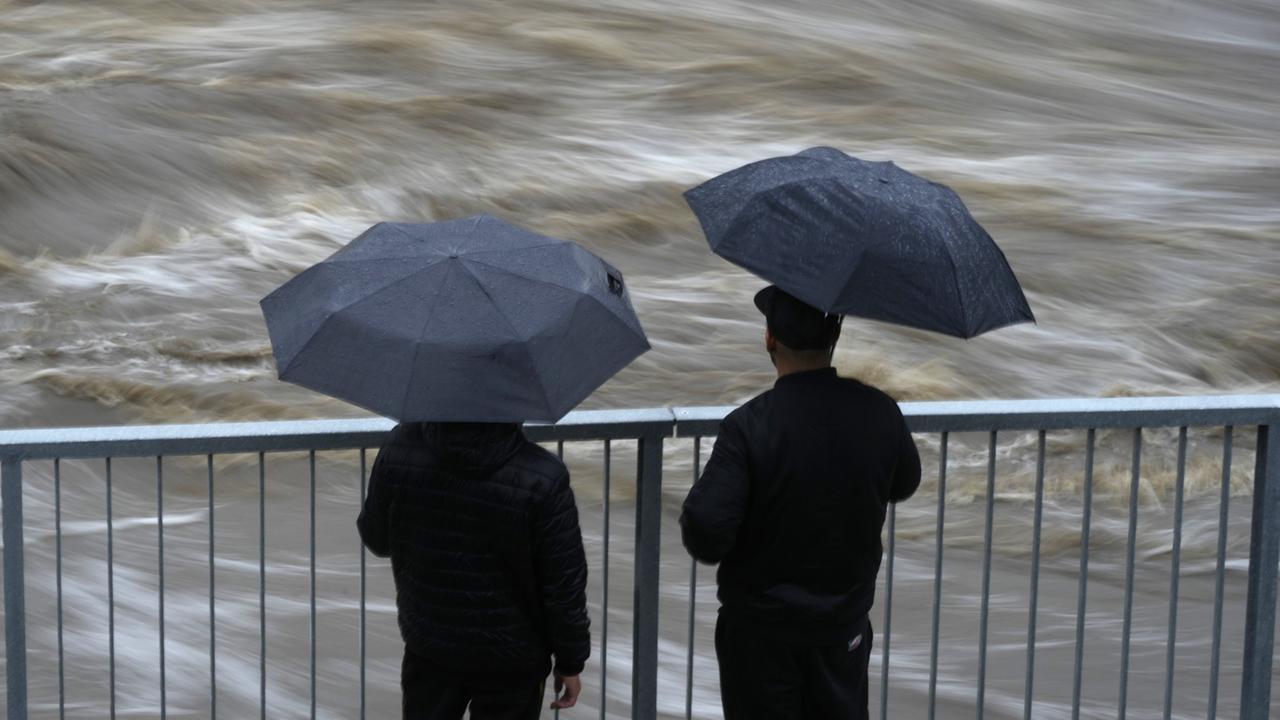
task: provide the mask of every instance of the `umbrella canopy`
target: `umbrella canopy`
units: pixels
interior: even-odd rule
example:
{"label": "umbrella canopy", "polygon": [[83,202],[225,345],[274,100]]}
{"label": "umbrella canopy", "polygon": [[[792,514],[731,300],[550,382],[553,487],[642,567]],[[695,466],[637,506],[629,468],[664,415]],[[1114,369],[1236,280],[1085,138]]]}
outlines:
{"label": "umbrella canopy", "polygon": [[724,174],[686,192],[685,198],[697,216],[713,251],[823,311],[886,321],[967,338],[997,328],[1034,319],[1020,287],[999,247],[972,217],[954,190],[909,173],[890,162],[866,162],[830,147],[818,147],[790,156],[760,160]]}
{"label": "umbrella canopy", "polygon": [[557,420],[649,347],[619,271],[576,243],[538,235],[484,214],[468,218],[431,224],[378,223],[327,259],[294,277],[260,301],[281,379],[328,394],[400,421],[549,422]]}

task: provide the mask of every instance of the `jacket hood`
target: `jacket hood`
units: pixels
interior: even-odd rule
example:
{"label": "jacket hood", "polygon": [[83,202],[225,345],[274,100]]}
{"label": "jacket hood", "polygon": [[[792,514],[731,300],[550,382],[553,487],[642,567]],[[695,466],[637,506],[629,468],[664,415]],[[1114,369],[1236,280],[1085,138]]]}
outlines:
{"label": "jacket hood", "polygon": [[421,438],[443,464],[454,467],[487,474],[507,463],[520,449],[526,441],[520,426],[514,423],[427,422],[419,425],[418,432]]}

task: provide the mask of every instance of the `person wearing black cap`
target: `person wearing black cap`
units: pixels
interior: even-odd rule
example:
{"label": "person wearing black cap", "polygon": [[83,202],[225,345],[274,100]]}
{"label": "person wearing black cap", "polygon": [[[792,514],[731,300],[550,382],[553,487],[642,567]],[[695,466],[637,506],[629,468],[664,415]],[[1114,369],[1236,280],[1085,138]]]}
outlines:
{"label": "person wearing black cap", "polygon": [[825,314],[772,285],[757,293],[754,303],[766,317],[765,346],[779,374],[775,386],[729,414],[721,424],[711,457],[684,502],[680,522],[684,545],[699,562],[717,563],[720,607],[715,636],[725,720],[797,718],[868,718],[867,673],[872,641],[869,613],[882,554],[881,533],[888,503],[910,498],[920,483],[920,457],[897,403],[882,391],[853,379],[839,378],[831,364],[842,318]]}

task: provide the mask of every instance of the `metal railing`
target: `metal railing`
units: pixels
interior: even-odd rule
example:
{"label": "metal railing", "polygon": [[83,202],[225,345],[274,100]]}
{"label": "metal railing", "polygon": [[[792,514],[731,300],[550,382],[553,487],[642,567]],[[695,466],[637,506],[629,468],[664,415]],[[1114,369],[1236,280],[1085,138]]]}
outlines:
{"label": "metal railing", "polygon": [[[1280,558],[1280,395],[919,403],[902,404],[913,434],[937,437],[936,516],[929,651],[928,717],[935,717],[939,680],[939,634],[948,493],[948,449],[957,433],[987,433],[987,443],[976,711],[983,718],[987,675],[998,433],[1035,433],[1034,508],[1027,616],[1024,717],[1033,717],[1047,431],[1086,430],[1071,717],[1080,718],[1096,445],[1099,431],[1132,430],[1118,715],[1124,719],[1128,699],[1143,428],[1178,428],[1163,716],[1170,717],[1174,681],[1188,428],[1222,428],[1222,474],[1208,717],[1215,716],[1223,619],[1223,595],[1233,440],[1239,428],[1257,428],[1241,665],[1240,718],[1258,720],[1270,717],[1277,567]],[[366,449],[378,447],[391,424],[383,419],[38,430],[0,431],[0,465],[3,511],[4,609],[7,717],[28,718],[27,585],[24,570],[23,470],[26,463],[52,461],[55,509],[58,705],[60,718],[64,707],[61,470],[63,460],[101,459],[105,470],[110,712],[116,714],[116,646],[112,496],[112,459],[131,457],[155,458],[160,647],[160,716],[165,715],[164,459],[171,456],[205,456],[207,464],[209,539],[209,716],[217,715],[214,499],[214,457],[225,454],[257,453],[261,717],[267,715],[266,508],[267,454],[306,451],[308,459],[310,571],[310,713],[316,716],[316,452],[359,450],[361,497],[366,483]],[[575,412],[556,425],[526,427],[535,442],[555,443],[562,455],[565,442],[603,442],[603,585],[601,589],[600,716],[604,719],[607,694],[609,520],[612,441],[636,441],[635,524],[631,715],[636,719],[658,717],[660,564],[664,443],[673,438],[693,438],[692,480],[700,472],[703,437],[713,436],[729,407]],[[884,616],[880,636],[880,716],[888,717],[897,511],[891,506],[887,519],[886,561],[882,571]],[[685,716],[693,715],[698,566],[690,561]],[[366,563],[360,553],[359,652],[360,716],[365,716]]]}

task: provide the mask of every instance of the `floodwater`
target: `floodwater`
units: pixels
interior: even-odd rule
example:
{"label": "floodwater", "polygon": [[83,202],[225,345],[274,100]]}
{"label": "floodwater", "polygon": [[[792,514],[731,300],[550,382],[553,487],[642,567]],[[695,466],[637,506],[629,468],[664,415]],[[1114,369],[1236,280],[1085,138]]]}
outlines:
{"label": "floodwater", "polygon": [[[772,382],[750,296],[762,283],[708,253],[681,191],[748,161],[824,143],[952,184],[1005,251],[1039,321],[966,341],[861,320],[847,322],[836,364],[904,400],[1280,392],[1280,102],[1280,10],[1271,2],[961,0],[950,2],[468,0],[464,2],[182,0],[97,3],[0,0],[0,427],[20,427],[359,416],[359,409],[277,382],[257,299],[379,220],[432,221],[484,211],[589,246],[623,271],[654,348],[584,403],[587,408],[738,404]],[[209,716],[208,499],[203,460],[165,460],[165,704],[173,715]],[[112,475],[118,714],[160,715],[155,461],[117,461]],[[68,717],[101,717],[109,707],[104,464],[65,462],[62,471]],[[257,472],[254,459],[218,458],[215,505],[218,714],[250,717],[258,699]],[[353,455],[321,456],[317,512],[319,716],[348,718],[356,712],[359,466]],[[307,715],[310,703],[306,462],[274,458],[268,483],[268,700],[273,718]],[[985,507],[986,437],[951,438],[938,688],[940,718],[972,715]],[[1034,717],[1070,717],[1084,435],[1049,434]],[[989,717],[1022,717],[1035,437],[1000,438],[986,703]],[[1176,432],[1144,433],[1129,699],[1133,717],[1157,717],[1163,703]],[[1117,703],[1131,433],[1101,434],[1081,716],[1113,717]],[[1191,431],[1174,717],[1205,716],[1222,468],[1222,430]],[[889,715],[920,718],[929,683],[938,438],[925,436],[926,486],[898,510]],[[52,465],[28,466],[27,562],[33,705],[39,718],[57,715]],[[661,710],[682,715],[689,564],[671,530],[691,474],[688,442],[671,444],[664,498]],[[631,451],[618,447],[610,540],[609,711],[622,714],[629,699]],[[1235,435],[1219,716],[1237,713],[1240,642],[1253,431],[1243,427]],[[369,716],[394,713],[398,655],[388,571],[375,562],[369,579]],[[593,570],[592,611],[599,637],[602,536],[600,447],[569,446]],[[710,568],[700,568],[693,714],[718,718]],[[599,665],[590,666],[583,706],[566,717],[598,716]]]}

